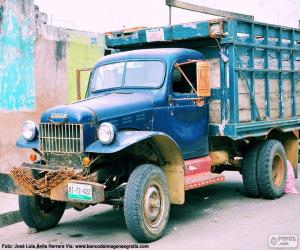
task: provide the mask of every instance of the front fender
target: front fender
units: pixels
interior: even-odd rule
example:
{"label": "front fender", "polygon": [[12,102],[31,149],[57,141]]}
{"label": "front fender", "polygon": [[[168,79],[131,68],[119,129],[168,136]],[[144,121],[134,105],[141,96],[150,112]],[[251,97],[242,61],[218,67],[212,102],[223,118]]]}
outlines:
{"label": "front fender", "polygon": [[94,153],[101,153],[105,154],[110,153],[114,153],[120,151],[125,148],[138,142],[154,136],[159,136],[157,135],[165,136],[169,137],[169,136],[165,134],[160,132],[150,131],[121,131],[116,133],[116,137],[114,140],[112,144],[106,145],[102,144],[99,140],[91,144],[86,148],[85,152]]}
{"label": "front fender", "polygon": [[38,137],[32,141],[28,141],[23,138],[23,136],[20,136],[17,141],[16,144],[17,147],[22,148],[32,148],[39,149],[39,141]]}
{"label": "front fender", "polygon": [[113,143],[109,145],[103,145],[98,141],[93,143],[86,148],[85,152],[96,153],[101,153],[105,154],[118,152],[130,146],[139,142],[147,139],[152,141],[154,147],[160,152],[160,156],[164,159],[165,165],[160,166],[164,172],[167,179],[169,189],[170,201],[173,204],[183,204],[185,199],[184,180],[184,163],[181,152],[177,144],[171,137],[166,134],[160,132],[148,131],[121,131],[116,134],[116,137]]}

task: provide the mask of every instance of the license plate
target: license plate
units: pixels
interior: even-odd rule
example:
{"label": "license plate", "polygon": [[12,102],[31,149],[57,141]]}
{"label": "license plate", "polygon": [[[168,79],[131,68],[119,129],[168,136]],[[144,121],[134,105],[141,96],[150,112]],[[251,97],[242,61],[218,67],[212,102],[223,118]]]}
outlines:
{"label": "license plate", "polygon": [[78,200],[92,200],[92,186],[87,184],[72,183],[68,183],[68,197],[69,199]]}

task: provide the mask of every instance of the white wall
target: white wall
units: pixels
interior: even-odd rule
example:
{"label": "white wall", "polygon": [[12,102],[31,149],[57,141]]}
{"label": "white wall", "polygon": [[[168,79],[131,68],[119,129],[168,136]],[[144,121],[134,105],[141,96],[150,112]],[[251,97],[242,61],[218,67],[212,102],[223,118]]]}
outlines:
{"label": "white wall", "polygon": [[[126,27],[147,26],[160,26],[168,24],[168,8],[165,4],[165,0],[86,0],[82,1],[66,0],[35,0],[35,4],[39,5],[41,11],[47,13],[49,23],[64,27],[74,28],[82,30],[101,32],[116,30]],[[254,15],[256,21],[260,21],[297,28],[300,17],[300,0],[182,0],[192,3],[225,10]],[[180,23],[213,18],[211,17],[197,13],[173,8],[173,19],[174,23]]]}

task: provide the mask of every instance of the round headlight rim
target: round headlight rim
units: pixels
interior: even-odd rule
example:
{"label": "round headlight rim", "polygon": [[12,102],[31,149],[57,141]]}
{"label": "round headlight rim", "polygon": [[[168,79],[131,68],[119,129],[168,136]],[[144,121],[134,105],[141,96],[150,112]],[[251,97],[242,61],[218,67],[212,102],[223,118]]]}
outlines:
{"label": "round headlight rim", "polygon": [[[34,140],[35,139],[36,139],[38,132],[38,127],[36,123],[34,121],[30,120],[27,120],[23,122],[21,129],[22,136],[25,140],[29,142]],[[30,124],[34,126],[33,127],[32,136],[28,137],[26,137],[25,138],[23,129],[26,124]]]}
{"label": "round headlight rim", "polygon": [[[108,145],[112,143],[114,141],[116,134],[116,128],[112,123],[106,122],[104,122],[99,125],[98,130],[97,132],[99,141],[104,145]],[[109,128],[111,136],[110,136],[109,140],[105,141],[100,138],[99,132],[101,128],[101,127],[105,126]]]}

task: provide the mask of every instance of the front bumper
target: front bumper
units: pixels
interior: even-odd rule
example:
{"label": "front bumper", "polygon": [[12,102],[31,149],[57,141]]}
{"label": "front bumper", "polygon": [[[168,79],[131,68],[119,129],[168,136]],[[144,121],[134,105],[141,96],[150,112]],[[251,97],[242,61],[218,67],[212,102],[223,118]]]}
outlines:
{"label": "front bumper", "polygon": [[[90,204],[95,204],[99,203],[104,202],[105,198],[104,191],[105,186],[96,182],[92,181],[66,179],[60,183],[50,189],[50,190],[46,196],[52,200],[61,201],[72,202],[76,202]],[[0,192],[10,193],[28,196],[35,195],[26,185],[19,184],[18,182],[12,174],[0,173]],[[41,166],[44,168],[40,168],[41,165],[24,163],[22,166],[22,170],[25,170],[26,176],[31,177],[33,176],[33,170],[46,171],[57,171],[55,167],[45,166]],[[76,195],[76,188],[84,187],[88,189],[89,193],[88,195],[81,195],[81,190],[79,190],[79,194]],[[73,186],[72,190],[69,189]],[[69,193],[72,191],[74,193]]]}

